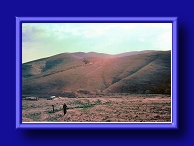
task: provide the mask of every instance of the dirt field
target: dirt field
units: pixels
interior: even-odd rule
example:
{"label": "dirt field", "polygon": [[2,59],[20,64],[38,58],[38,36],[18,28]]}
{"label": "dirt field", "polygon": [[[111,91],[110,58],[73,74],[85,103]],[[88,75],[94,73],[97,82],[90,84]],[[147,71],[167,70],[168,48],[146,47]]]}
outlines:
{"label": "dirt field", "polygon": [[[78,98],[68,98],[62,97],[56,98],[52,100],[48,100],[44,98],[40,98],[38,101],[28,100],[22,100],[22,122],[171,122],[171,97],[167,95],[131,95],[125,96],[121,95],[119,96],[106,96],[91,98],[86,97]],[[65,116],[63,113],[63,103],[67,103],[67,113]],[[53,112],[52,104],[56,110]]]}

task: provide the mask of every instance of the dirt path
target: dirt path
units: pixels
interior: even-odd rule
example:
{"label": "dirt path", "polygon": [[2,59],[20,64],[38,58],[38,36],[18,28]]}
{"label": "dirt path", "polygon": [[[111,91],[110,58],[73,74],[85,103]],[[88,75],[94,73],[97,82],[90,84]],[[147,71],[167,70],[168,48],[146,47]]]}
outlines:
{"label": "dirt path", "polygon": [[[87,78],[89,76],[103,67],[111,60],[107,59],[109,60],[102,61],[100,64],[99,62],[100,66],[88,73],[86,76]],[[89,87],[89,80],[87,80],[87,87]],[[104,77],[103,79],[103,83],[105,81]]]}
{"label": "dirt path", "polygon": [[90,75],[94,72],[95,72],[104,66],[104,63],[97,68],[93,70],[86,75],[86,77]]}
{"label": "dirt path", "polygon": [[93,70],[86,75],[87,76],[91,75],[92,73],[100,69],[109,62],[112,60],[110,59],[106,59],[104,62],[104,60],[99,63],[101,65],[99,67]]}

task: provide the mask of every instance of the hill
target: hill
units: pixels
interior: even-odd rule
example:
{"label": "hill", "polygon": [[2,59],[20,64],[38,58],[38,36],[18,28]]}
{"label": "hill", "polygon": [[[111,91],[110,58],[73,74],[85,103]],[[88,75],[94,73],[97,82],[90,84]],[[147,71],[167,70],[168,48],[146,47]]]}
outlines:
{"label": "hill", "polygon": [[60,54],[46,58],[41,59],[26,63],[22,64],[22,93],[30,95],[52,95],[74,97],[84,93],[88,94],[105,93],[152,93],[157,94],[170,93],[171,87],[171,51],[145,51],[143,52],[135,52],[131,53],[129,52],[121,54],[116,55],[112,55],[92,52],[86,53],[81,52],[73,53],[66,53]]}

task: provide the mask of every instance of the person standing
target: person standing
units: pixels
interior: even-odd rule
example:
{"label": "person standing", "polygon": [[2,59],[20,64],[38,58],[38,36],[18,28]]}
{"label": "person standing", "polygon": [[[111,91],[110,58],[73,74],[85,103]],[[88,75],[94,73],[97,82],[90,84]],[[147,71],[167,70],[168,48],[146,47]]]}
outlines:
{"label": "person standing", "polygon": [[53,109],[53,114],[54,112],[54,105],[52,105]]}
{"label": "person standing", "polygon": [[67,110],[67,106],[64,102],[63,106],[64,116],[66,114]]}

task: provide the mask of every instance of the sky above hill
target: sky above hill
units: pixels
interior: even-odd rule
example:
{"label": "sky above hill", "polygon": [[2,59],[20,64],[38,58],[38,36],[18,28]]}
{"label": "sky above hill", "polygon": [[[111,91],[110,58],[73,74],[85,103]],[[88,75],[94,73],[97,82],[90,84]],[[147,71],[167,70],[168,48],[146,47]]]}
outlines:
{"label": "sky above hill", "polygon": [[172,50],[172,23],[22,23],[22,63],[50,56],[61,53],[68,52],[95,52],[112,54],[116,54],[133,51],[150,50]]}

